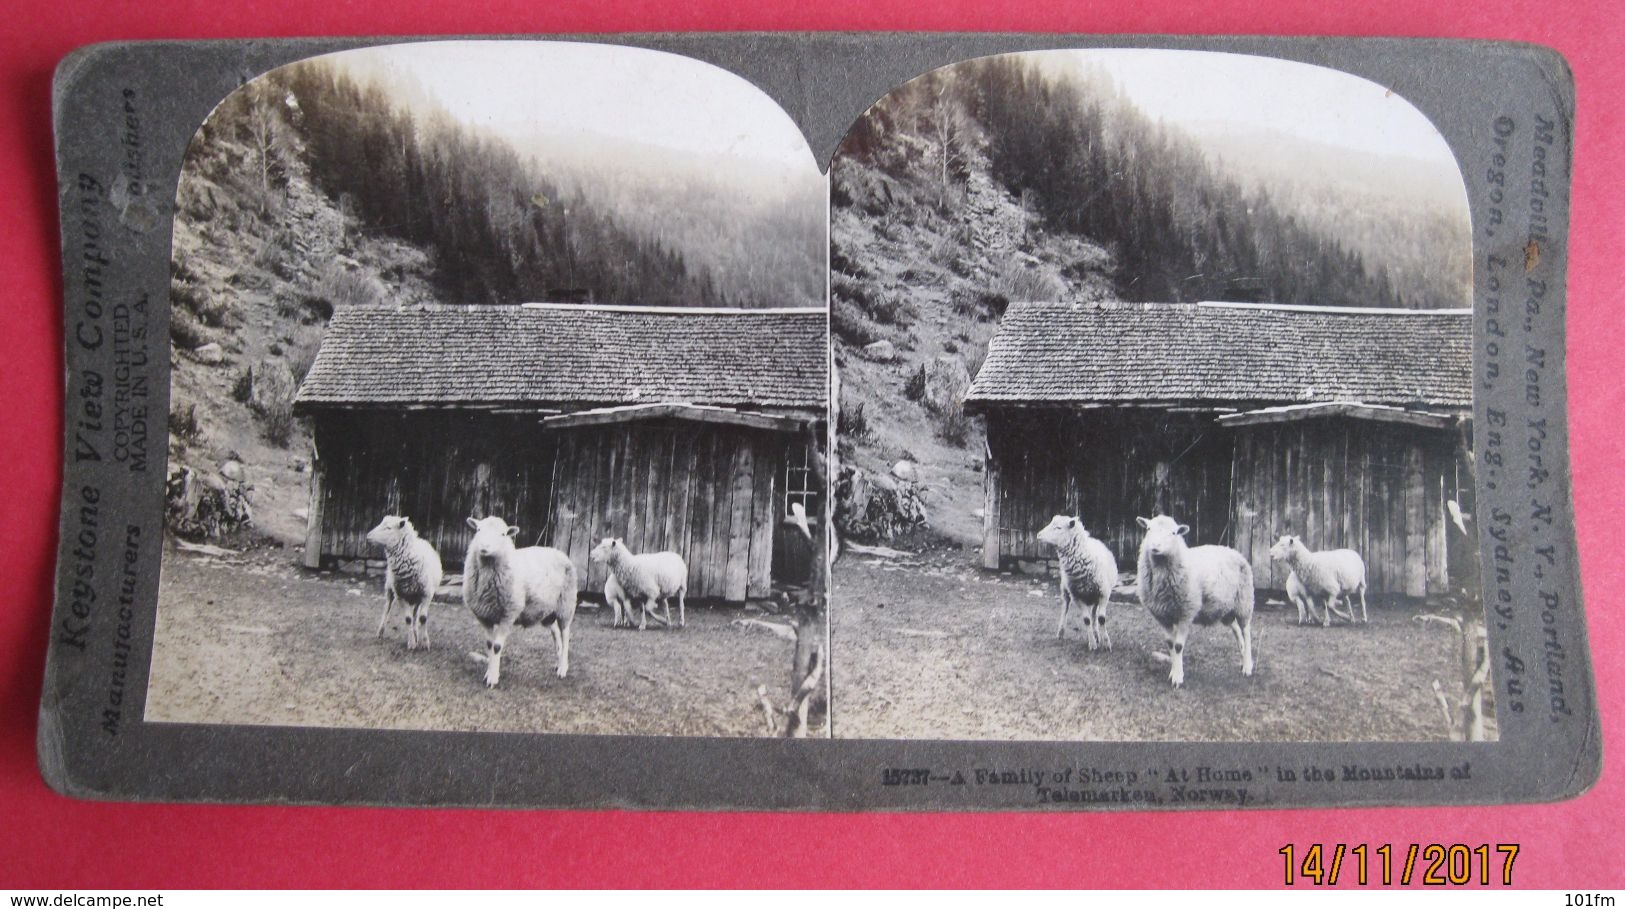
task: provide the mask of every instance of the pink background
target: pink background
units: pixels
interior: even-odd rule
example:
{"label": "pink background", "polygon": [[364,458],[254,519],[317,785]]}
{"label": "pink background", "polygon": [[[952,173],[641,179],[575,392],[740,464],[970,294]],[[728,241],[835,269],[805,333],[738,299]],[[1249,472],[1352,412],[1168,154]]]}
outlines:
{"label": "pink background", "polygon": [[[1281,886],[1280,846],[1287,842],[1523,842],[1514,882],[1535,888],[1625,886],[1625,841],[1618,833],[1625,804],[1625,772],[1611,759],[1594,791],[1564,804],[1487,808],[1026,815],[873,815],[652,813],[279,808],[111,804],[68,800],[47,790],[35,767],[34,739],[52,589],[62,410],[61,294],[49,84],[56,61],[81,44],[124,39],[693,30],[922,30],[1412,36],[1518,40],[1549,45],[1566,55],[1578,83],[1569,312],[1572,463],[1583,573],[1606,750],[1618,748],[1625,715],[1625,664],[1613,657],[1625,639],[1625,616],[1613,611],[1625,572],[1609,540],[1621,520],[1625,326],[1609,312],[1619,303],[1625,82],[1625,19],[1611,3],[1570,4],[1488,0],[1454,2],[1277,0],[1104,2],[825,0],[821,3],[622,0],[611,11],[590,0],[453,4],[413,0],[301,0],[287,4],[200,2],[153,4],[20,0],[0,16],[0,309],[5,325],[0,356],[0,574],[7,593],[0,608],[0,887],[307,887],[647,885]],[[630,835],[648,846],[634,862],[610,846]]]}

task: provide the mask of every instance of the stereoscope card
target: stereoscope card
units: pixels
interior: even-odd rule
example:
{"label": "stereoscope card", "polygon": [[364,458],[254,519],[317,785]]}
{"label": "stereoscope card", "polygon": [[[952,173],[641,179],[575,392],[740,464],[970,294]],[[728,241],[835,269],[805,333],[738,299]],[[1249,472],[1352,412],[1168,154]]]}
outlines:
{"label": "stereoscope card", "polygon": [[1567,459],[1564,322],[1573,84],[1561,57],[1538,47],[1442,41],[987,35],[691,34],[425,40],[299,40],[98,45],[65,59],[55,81],[67,368],[61,548],[39,740],[41,772],[57,790],[85,798],[358,804],[796,809],[1113,809],[1493,803],[1572,798],[1597,779],[1601,755],[1574,539]]}

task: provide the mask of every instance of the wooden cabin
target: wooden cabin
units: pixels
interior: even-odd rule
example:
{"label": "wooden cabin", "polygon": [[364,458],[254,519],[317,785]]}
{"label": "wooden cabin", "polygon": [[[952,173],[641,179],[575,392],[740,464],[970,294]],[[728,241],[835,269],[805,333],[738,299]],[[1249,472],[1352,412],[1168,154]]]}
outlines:
{"label": "wooden cabin", "polygon": [[312,567],[380,560],[383,552],[364,538],[383,514],[406,514],[455,572],[471,537],[465,518],[495,514],[520,528],[520,543],[552,546],[571,554],[585,591],[601,592],[606,572],[588,561],[589,549],[603,536],[622,536],[634,552],[676,550],[690,564],[690,597],[739,601],[768,595],[776,578],[805,576],[780,536],[791,503],[802,503],[810,515],[822,515],[824,490],[812,487],[808,448],[827,416],[827,314],[821,309],[735,310],[528,304],[521,306],[353,308],[337,311],[295,400],[296,412],[312,420],[315,452],[304,563]]}
{"label": "wooden cabin", "polygon": [[1134,517],[1166,513],[1189,525],[1192,544],[1223,543],[1251,559],[1257,587],[1280,590],[1288,572],[1269,558],[1269,546],[1284,533],[1299,534],[1312,549],[1352,548],[1366,558],[1371,592],[1419,597],[1444,592],[1477,575],[1477,558],[1448,543],[1446,502],[1453,500],[1471,513],[1471,310],[1390,310],[1251,304],[1014,303],[1007,311],[965,400],[967,411],[985,416],[987,434],[983,555],[985,567],[1052,571],[1053,551],[1035,536],[1055,513],[1073,514],[1109,545],[1126,571],[1135,563],[1141,532]]}

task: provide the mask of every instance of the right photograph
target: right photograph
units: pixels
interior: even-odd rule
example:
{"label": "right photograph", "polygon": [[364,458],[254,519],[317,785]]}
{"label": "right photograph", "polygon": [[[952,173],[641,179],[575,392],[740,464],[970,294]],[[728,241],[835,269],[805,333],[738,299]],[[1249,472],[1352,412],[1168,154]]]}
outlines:
{"label": "right photograph", "polygon": [[1474,489],[1471,223],[1463,177],[1447,142],[1401,92],[1337,70],[1271,58],[1184,50],[1042,51],[978,59],[929,72],[882,97],[851,128],[831,168],[831,315],[837,383],[833,510],[841,551],[831,574],[832,733],[839,738],[1108,741],[1480,741],[1498,738],[1481,588]]}

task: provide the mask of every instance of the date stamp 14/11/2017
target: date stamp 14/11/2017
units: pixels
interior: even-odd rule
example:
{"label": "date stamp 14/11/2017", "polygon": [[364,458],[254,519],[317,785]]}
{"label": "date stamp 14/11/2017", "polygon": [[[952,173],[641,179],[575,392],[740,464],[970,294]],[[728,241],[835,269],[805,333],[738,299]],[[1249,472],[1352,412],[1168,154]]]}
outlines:
{"label": "date stamp 14/11/2017", "polygon": [[[1284,885],[1289,886],[1305,883],[1320,886],[1336,886],[1341,882],[1365,886],[1470,886],[1513,885],[1513,868],[1520,851],[1519,843],[1389,844],[1288,844],[1278,850],[1284,865]],[[1613,905],[1611,897],[1608,902],[1572,902],[1568,905]]]}

